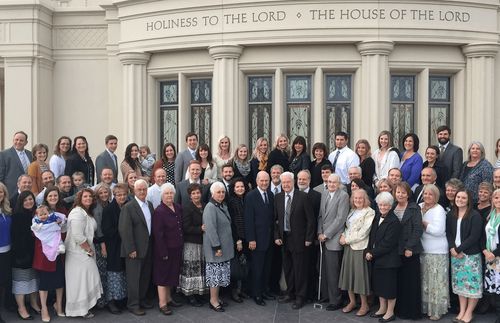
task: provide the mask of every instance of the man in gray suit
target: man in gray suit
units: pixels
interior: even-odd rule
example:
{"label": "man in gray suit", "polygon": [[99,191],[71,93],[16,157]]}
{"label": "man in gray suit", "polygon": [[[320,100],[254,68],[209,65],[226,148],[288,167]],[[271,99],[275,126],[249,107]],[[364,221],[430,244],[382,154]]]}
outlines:
{"label": "man in gray suit", "polygon": [[195,154],[198,144],[198,138],[197,134],[193,132],[190,132],[186,134],[185,138],[187,146],[187,149],[179,153],[176,158],[175,163],[174,176],[176,185],[183,180],[184,180],[189,164],[191,160],[195,159]]}
{"label": "man in gray suit", "polygon": [[323,193],[326,189],[327,191],[327,184],[329,176],[333,173],[333,169],[331,165],[332,164],[326,164],[321,167],[321,176],[323,180],[323,183],[318,185],[312,189],[320,193]]}
{"label": "man in gray suit", "polygon": [[324,277],[326,278],[324,287],[328,294],[329,304],[326,308],[327,311],[334,311],[342,308],[341,298],[341,294],[338,286],[343,246],[338,242],[343,231],[349,210],[349,196],[344,190],[340,189],[340,177],[334,173],[329,176],[327,184],[328,189],[322,193],[318,221],[318,239],[323,246],[323,261],[322,272]]}
{"label": "man in gray suit", "polygon": [[201,185],[202,200],[205,202],[208,202],[209,186],[202,184],[200,179],[201,171],[201,166],[200,162],[196,160],[192,160],[189,164],[188,171],[189,169],[189,178],[184,180],[177,184],[176,194],[174,199],[176,203],[180,204],[185,207],[189,204],[191,200],[189,195],[187,191],[189,184],[196,183]]}
{"label": "man in gray suit", "polygon": [[152,271],[152,254],[151,227],[154,210],[151,203],[146,200],[148,185],[143,179],[138,179],[134,185],[134,198],[124,205],[121,211],[118,228],[122,240],[121,251],[121,257],[125,257],[128,298],[127,306],[130,312],[138,316],[146,314],[143,308],[152,308],[152,304],[145,299],[147,291],[149,287]]}
{"label": "man in gray suit", "polygon": [[448,181],[451,178],[459,178],[462,165],[463,161],[463,152],[461,148],[455,145],[450,142],[451,130],[448,126],[444,125],[439,127],[438,127],[436,131],[437,135],[437,139],[439,143],[440,154],[439,159],[447,169],[448,172],[444,178],[444,182]]}
{"label": "man in gray suit", "polygon": [[117,147],[117,137],[113,135],[109,135],[105,137],[105,143],[106,149],[102,153],[97,156],[96,161],[96,171],[97,183],[102,182],[100,177],[104,168],[110,168],[113,172],[113,183],[117,183],[118,168],[117,157],[115,154]]}
{"label": "man in gray suit", "polygon": [[20,175],[27,173],[28,166],[32,161],[32,153],[28,150],[24,148],[28,142],[28,136],[24,131],[19,131],[14,134],[12,147],[1,152],[0,153],[0,182],[3,182],[6,186],[10,194],[13,194],[17,189],[17,182]]}

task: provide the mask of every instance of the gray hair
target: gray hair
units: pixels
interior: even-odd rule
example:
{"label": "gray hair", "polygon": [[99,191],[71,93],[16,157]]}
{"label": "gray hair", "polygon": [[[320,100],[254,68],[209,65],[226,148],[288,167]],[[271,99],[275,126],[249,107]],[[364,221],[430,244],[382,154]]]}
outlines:
{"label": "gray hair", "polygon": [[468,159],[470,162],[471,154],[470,156],[470,151],[473,145],[477,145],[479,148],[481,152],[481,156],[480,159],[484,159],[485,157],[485,150],[484,146],[481,142],[477,141],[472,141],[469,146],[467,152],[468,150]]}
{"label": "gray hair", "polygon": [[359,166],[350,166],[348,170],[352,169],[356,169],[359,173],[361,176],[362,174],[362,168]]}
{"label": "gray hair", "polygon": [[294,173],[287,171],[288,172],[283,172],[280,176],[280,180],[283,181],[283,178],[286,177],[290,178],[293,182],[295,177],[294,174]]}
{"label": "gray hair", "polygon": [[393,195],[388,192],[381,192],[376,196],[375,200],[377,204],[387,204],[391,205],[394,203],[394,199]]}
{"label": "gray hair", "polygon": [[277,164],[273,165],[270,169],[271,172],[273,169],[277,169],[281,172],[279,173],[283,173],[284,171],[283,167],[281,165]]}
{"label": "gray hair", "polygon": [[146,185],[144,186],[148,187],[148,183],[143,179],[139,179],[135,181],[134,185],[134,189],[136,189],[140,186],[138,185]]}
{"label": "gray hair", "polygon": [[165,183],[160,187],[161,195],[162,195],[168,190],[172,191],[174,194],[175,196],[176,190],[174,186],[174,185],[168,182],[166,183]]}
{"label": "gray hair", "polygon": [[225,185],[221,182],[214,182],[210,187],[210,193],[213,195],[216,190],[219,189],[224,189],[225,191]]}

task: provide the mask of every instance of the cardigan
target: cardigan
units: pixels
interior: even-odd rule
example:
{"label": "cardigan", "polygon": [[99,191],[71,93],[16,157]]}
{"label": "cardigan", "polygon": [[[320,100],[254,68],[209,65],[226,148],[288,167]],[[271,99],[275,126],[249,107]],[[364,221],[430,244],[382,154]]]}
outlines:
{"label": "cardigan", "polygon": [[451,210],[447,215],[446,232],[448,241],[449,249],[454,248],[457,253],[461,253],[462,252],[468,255],[477,254],[481,252],[481,238],[483,230],[483,222],[479,213],[475,210],[471,210],[471,212],[467,217],[463,217],[460,226],[460,232],[461,244],[457,247],[455,243],[455,239],[457,234],[457,223],[458,219]]}
{"label": "cardigan", "polygon": [[400,255],[404,255],[405,250],[412,251],[413,254],[417,254],[422,253],[423,249],[421,241],[421,237],[423,233],[422,218],[421,212],[419,208],[414,202],[409,202],[403,214],[401,221],[402,226],[402,230],[399,241],[398,251]]}

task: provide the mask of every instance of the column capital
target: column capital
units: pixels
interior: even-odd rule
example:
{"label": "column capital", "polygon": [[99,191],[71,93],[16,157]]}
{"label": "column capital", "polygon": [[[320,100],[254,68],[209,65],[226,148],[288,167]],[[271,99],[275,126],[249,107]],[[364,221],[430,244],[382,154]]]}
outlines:
{"label": "column capital", "polygon": [[462,50],[465,56],[469,58],[480,57],[495,57],[497,54],[500,47],[498,43],[471,43],[473,44],[469,44],[462,47]]}
{"label": "column capital", "polygon": [[209,53],[212,57],[214,59],[230,58],[231,59],[238,59],[242,53],[243,49],[243,47],[238,45],[214,45],[208,47]]}
{"label": "column capital", "polygon": [[120,60],[123,65],[146,65],[149,60],[151,55],[150,53],[138,52],[119,52],[118,56]]}
{"label": "column capital", "polygon": [[357,48],[359,52],[362,56],[371,55],[382,55],[387,56],[391,53],[394,48],[394,42],[390,41],[382,40],[371,40],[367,41],[363,41],[357,44]]}

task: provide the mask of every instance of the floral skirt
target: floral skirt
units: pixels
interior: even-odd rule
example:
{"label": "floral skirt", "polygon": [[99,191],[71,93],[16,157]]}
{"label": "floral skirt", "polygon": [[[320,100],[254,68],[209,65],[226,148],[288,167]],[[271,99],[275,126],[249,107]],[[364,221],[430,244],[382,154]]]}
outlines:
{"label": "floral skirt", "polygon": [[206,262],[206,285],[209,287],[225,287],[229,286],[230,282],[230,261],[227,261],[218,263],[210,262]]}
{"label": "floral skirt", "polygon": [[183,254],[183,260],[179,282],[179,289],[185,296],[196,295],[202,295],[206,293],[208,289],[205,283],[205,263],[203,254],[202,245],[193,243],[186,242],[184,245]]}
{"label": "floral skirt", "polygon": [[500,295],[500,257],[496,257],[492,263],[486,264],[486,267],[484,279],[484,291],[493,294]]}
{"label": "floral skirt", "polygon": [[429,316],[442,316],[448,312],[449,302],[449,260],[447,254],[421,254],[421,274],[422,282],[421,286],[422,290],[422,312],[427,314]]}
{"label": "floral skirt", "polygon": [[103,257],[100,243],[94,243],[95,250],[96,254],[96,262],[98,269],[101,281],[102,287],[104,292],[103,297],[101,297],[98,301],[97,306],[101,308],[105,306],[106,306],[107,302],[105,295],[106,295],[108,290],[106,274],[107,270],[107,259]]}
{"label": "floral skirt", "polygon": [[127,297],[127,288],[126,275],[124,271],[118,272],[108,271],[106,272],[107,290],[105,291],[106,299],[107,301],[116,300],[121,300]]}
{"label": "floral skirt", "polygon": [[464,257],[460,259],[453,257],[451,259],[451,269],[452,289],[454,294],[469,298],[482,298],[482,263],[480,254],[468,255],[464,254]]}

